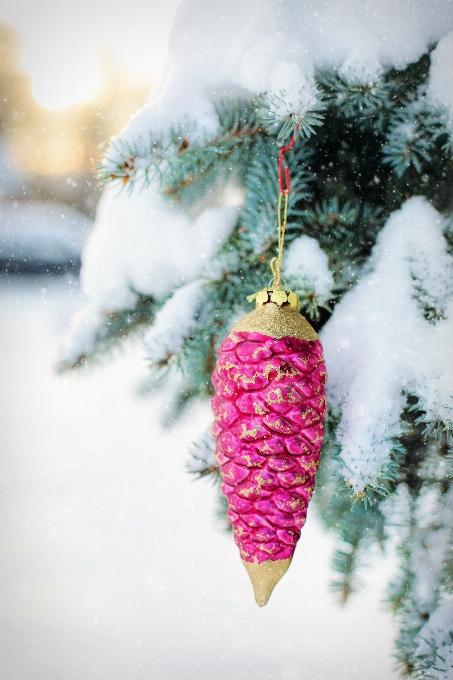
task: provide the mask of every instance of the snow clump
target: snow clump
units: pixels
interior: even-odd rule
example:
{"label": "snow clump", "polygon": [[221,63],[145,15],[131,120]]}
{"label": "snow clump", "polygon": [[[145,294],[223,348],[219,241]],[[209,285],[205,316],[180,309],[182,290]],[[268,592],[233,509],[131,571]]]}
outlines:
{"label": "snow clump", "polygon": [[420,631],[417,637],[420,643],[415,656],[423,657],[425,656],[436,657],[432,668],[429,677],[435,680],[453,680],[453,646],[451,632],[453,629],[453,600],[445,600],[432,614],[427,622]]}
{"label": "snow clump", "polygon": [[202,281],[195,280],[178,289],[165,303],[156,315],[154,323],[145,336],[144,343],[148,353],[147,355],[154,365],[169,359],[172,355],[177,354],[181,351],[184,341],[195,329],[197,325],[196,315],[199,309],[202,297]]}
{"label": "snow clump", "polygon": [[332,274],[328,266],[328,257],[321,248],[317,240],[306,235],[302,235],[291,243],[284,256],[283,273],[288,282],[289,287],[293,287],[297,291],[310,292],[321,306],[334,296],[332,291],[334,283]]}
{"label": "snow clump", "polygon": [[370,260],[370,269],[342,299],[321,334],[329,377],[327,388],[329,404],[341,412],[339,435],[341,446],[342,474],[357,494],[377,485],[388,469],[394,438],[401,434],[400,415],[406,405],[406,394],[417,395],[426,423],[453,430],[453,258],[447,253],[447,245],[442,233],[443,223],[441,215],[422,197],[413,197],[404,203],[401,209],[393,213],[379,235]]}
{"label": "snow clump", "polygon": [[431,63],[429,80],[427,93],[432,99],[436,103],[443,105],[447,111],[448,121],[448,126],[453,137],[453,31],[441,39],[431,54]]}

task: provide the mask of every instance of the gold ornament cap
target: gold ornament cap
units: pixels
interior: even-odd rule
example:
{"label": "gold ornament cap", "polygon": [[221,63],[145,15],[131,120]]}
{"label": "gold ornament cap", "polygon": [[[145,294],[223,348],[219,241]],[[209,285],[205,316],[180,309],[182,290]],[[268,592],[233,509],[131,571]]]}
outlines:
{"label": "gold ornament cap", "polygon": [[256,306],[254,310],[238,321],[232,329],[230,333],[241,332],[257,332],[276,339],[280,339],[284,337],[293,337],[303,340],[314,341],[319,340],[316,332],[307,320],[298,312],[299,306],[298,296],[291,291],[274,288],[266,288],[247,298],[250,302],[256,298]]}
{"label": "gold ornament cap", "polygon": [[290,290],[281,289],[280,287],[275,287],[273,288],[265,288],[258,292],[248,297],[247,299],[250,303],[255,299],[257,308],[270,302],[275,304],[279,307],[289,305],[292,309],[299,310],[300,304],[297,294]]}

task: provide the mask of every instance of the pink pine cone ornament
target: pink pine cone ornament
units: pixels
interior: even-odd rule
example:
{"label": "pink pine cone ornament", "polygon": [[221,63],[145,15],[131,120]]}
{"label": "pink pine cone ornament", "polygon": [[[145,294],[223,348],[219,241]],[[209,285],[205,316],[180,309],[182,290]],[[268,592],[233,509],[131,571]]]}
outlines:
{"label": "pink pine cone ornament", "polygon": [[315,475],[318,468],[324,430],[326,372],[321,342],[314,330],[304,317],[299,314],[297,296],[289,291],[265,290],[257,294],[257,308],[237,323],[219,348],[217,363],[212,378],[215,390],[212,402],[215,418],[213,433],[216,440],[216,457],[221,473],[221,488],[228,501],[228,518],[233,527],[235,540],[253,585],[256,602],[260,607],[266,604],[276,584],[288,569],[306,517],[308,504],[314,491]]}

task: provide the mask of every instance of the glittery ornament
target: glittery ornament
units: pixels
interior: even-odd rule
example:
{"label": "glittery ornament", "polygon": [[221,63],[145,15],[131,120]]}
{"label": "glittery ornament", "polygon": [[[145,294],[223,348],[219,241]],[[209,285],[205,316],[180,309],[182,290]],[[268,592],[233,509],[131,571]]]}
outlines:
{"label": "glittery ornament", "polygon": [[324,428],[323,421],[326,409],[325,390],[326,373],[321,344],[315,331],[297,310],[299,303],[294,292],[277,289],[262,290],[256,296],[257,308],[235,325],[220,347],[213,377],[215,392],[212,402],[215,418],[213,433],[216,440],[216,457],[221,473],[221,488],[228,501],[228,515],[242,559],[251,579],[257,604],[261,606],[266,604],[274,587],[289,567],[301,529],[306,519],[307,507],[314,490],[314,477],[318,468]]}

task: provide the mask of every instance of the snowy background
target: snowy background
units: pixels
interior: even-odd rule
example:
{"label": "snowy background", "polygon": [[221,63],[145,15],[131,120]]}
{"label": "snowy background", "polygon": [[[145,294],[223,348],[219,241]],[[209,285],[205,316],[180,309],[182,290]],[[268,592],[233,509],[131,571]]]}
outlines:
{"label": "snowy background", "polygon": [[[64,328],[83,301],[77,275],[82,245],[90,233],[84,272],[84,294],[91,298],[81,324],[132,302],[130,285],[163,301],[184,282],[197,287],[196,277],[235,224],[237,195],[205,207],[192,219],[177,208],[166,208],[156,192],[135,193],[133,199],[106,190],[101,202],[95,231],[91,231],[98,194],[89,184],[85,162],[97,145],[88,146],[80,159],[69,143],[46,145],[54,151],[46,157],[45,136],[35,149],[23,130],[21,136],[1,141],[0,259],[6,271],[59,271],[61,276],[5,274],[0,278],[1,306],[2,455],[1,562],[2,675],[8,680],[120,678],[134,680],[237,678],[340,680],[357,677],[378,680],[394,678],[392,655],[394,623],[381,602],[382,592],[395,566],[392,558],[375,557],[373,568],[362,574],[365,589],[342,611],[328,590],[333,539],[323,531],[312,506],[291,568],[265,609],[258,609],[231,538],[215,521],[215,494],[209,484],[193,481],[184,469],[188,445],[204,431],[209,416],[205,407],[194,408],[174,429],[163,431],[157,422],[162,403],[135,397],[136,386],[148,376],[143,347],[131,343],[114,363],[59,377],[54,372]],[[151,126],[157,130],[195,115],[193,134],[215,133],[212,100],[215,91],[256,93],[292,84],[291,103],[302,111],[314,101],[314,65],[339,65],[345,74],[358,73],[365,83],[376,75],[381,65],[402,67],[421,56],[428,43],[442,38],[434,56],[429,96],[451,106],[448,72],[452,40],[446,36],[446,0],[429,13],[423,0],[412,2],[412,16],[385,1],[369,6],[351,0],[336,7],[324,0],[308,13],[301,2],[286,2],[282,13],[276,3],[264,2],[258,19],[253,11],[257,0],[217,2],[217,22],[211,26],[200,2],[178,17],[172,47],[175,62],[168,65],[165,97],[136,117],[118,142],[126,144]],[[87,23],[116,37],[105,44],[121,44],[126,65],[154,62],[156,81],[163,73],[163,58],[132,55],[134,43],[152,44],[168,35],[172,14],[162,23],[165,2],[129,2],[122,26],[110,22],[124,5],[115,1],[104,27],[102,2],[90,2],[90,22],[86,22],[88,3],[4,2],[3,14],[21,33],[30,56],[52,44],[54,52],[26,62],[38,106],[57,109],[71,70],[82,64],[93,74],[97,63],[89,54],[76,52],[96,31],[83,32]],[[406,218],[423,215],[432,228],[431,250],[439,255],[439,221],[426,204],[407,204],[403,217],[394,217],[376,252],[376,273],[386,287],[398,285],[379,264],[391,238],[409,241]],[[303,274],[313,279],[326,300],[332,284],[323,253],[305,238],[288,250],[288,274],[298,275],[297,260],[308,254],[317,266]],[[157,329],[148,335],[149,350],[156,353],[169,322],[162,311]],[[54,90],[32,64],[57,66],[59,59],[68,70],[51,69],[57,83]],[[77,333],[76,323],[64,352],[77,354],[90,338]],[[67,128],[76,110],[53,118],[47,133]],[[145,5],[155,12],[149,35],[139,20]],[[147,226],[150,219],[166,227],[150,241]],[[358,286],[342,304],[345,309],[364,293]],[[208,42],[194,40],[200,26],[212,36]],[[357,348],[346,347],[341,360],[347,365]],[[371,430],[386,413],[374,410]],[[407,283],[401,262],[394,270]],[[397,320],[402,314],[396,303],[391,312]],[[36,31],[35,17],[41,17],[43,31]],[[38,130],[38,109],[31,129]],[[372,338],[374,327],[362,331]],[[253,48],[244,52],[253,35]]]}
{"label": "snowy background", "polygon": [[29,278],[11,275],[1,277],[1,428],[2,435],[1,568],[2,677],[8,680],[96,680],[116,678],[123,680],[212,680],[245,680],[251,677],[276,680],[344,680],[356,677],[377,680],[394,678],[392,654],[394,623],[381,601],[383,588],[395,566],[392,560],[376,556],[373,568],[362,573],[365,589],[342,610],[329,590],[330,560],[334,541],[322,528],[312,504],[291,568],[265,608],[259,609],[230,535],[224,533],[215,519],[215,493],[210,484],[192,479],[184,469],[188,445],[205,427],[207,414],[201,406],[171,431],[161,431],[154,414],[159,403],[134,397],[136,384],[148,374],[141,347],[131,346],[116,363],[59,378],[53,371],[59,338],[72,310],[80,304],[77,281],[73,276]]}

